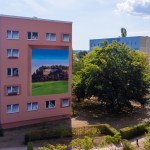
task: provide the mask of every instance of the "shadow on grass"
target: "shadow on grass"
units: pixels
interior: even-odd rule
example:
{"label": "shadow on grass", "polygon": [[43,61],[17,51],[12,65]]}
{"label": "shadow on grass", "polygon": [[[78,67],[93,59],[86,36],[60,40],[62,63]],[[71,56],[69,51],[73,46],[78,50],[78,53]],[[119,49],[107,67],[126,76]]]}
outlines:
{"label": "shadow on grass", "polygon": [[76,104],[77,106],[75,111],[76,115],[76,116],[72,118],[73,120],[78,121],[86,121],[88,125],[89,124],[106,123],[108,123],[109,124],[118,130],[121,128],[129,126],[131,126],[150,120],[150,107],[148,107],[148,104],[145,108],[141,108],[139,104],[136,103],[134,104],[132,109],[126,109],[122,110],[119,112],[111,113],[113,112],[108,112],[104,106],[100,104],[97,100],[86,100],[84,101],[80,101],[82,102]]}

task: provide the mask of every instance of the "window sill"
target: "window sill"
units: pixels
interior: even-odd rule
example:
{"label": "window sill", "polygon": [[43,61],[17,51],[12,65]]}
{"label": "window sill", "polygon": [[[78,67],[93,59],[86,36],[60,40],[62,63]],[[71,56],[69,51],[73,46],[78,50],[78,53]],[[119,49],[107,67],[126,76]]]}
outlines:
{"label": "window sill", "polygon": [[6,95],[8,96],[15,96],[20,95],[18,93],[14,92],[15,93],[10,93]]}
{"label": "window sill", "polygon": [[39,39],[26,39],[29,41],[37,41]]}
{"label": "window sill", "polygon": [[47,108],[44,109],[48,110],[51,109],[55,109],[57,107],[51,107]]}
{"label": "window sill", "polygon": [[10,114],[19,113],[19,111],[15,112],[7,112],[7,114]]}
{"label": "window sill", "polygon": [[7,38],[7,40],[18,40],[20,38]]}
{"label": "window sill", "polygon": [[38,109],[34,110],[27,110],[27,112],[38,111]]}
{"label": "window sill", "polygon": [[11,56],[13,57],[6,57],[9,59],[18,59],[20,57],[15,57]]}

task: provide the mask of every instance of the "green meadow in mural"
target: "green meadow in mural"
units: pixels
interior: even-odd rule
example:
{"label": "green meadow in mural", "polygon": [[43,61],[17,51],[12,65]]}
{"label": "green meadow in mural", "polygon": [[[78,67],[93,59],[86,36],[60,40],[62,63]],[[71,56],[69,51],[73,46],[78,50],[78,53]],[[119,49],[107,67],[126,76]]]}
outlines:
{"label": "green meadow in mural", "polygon": [[59,50],[57,49],[32,49],[32,96],[43,95],[57,94],[68,93],[68,80],[69,62],[69,51],[64,49]]}

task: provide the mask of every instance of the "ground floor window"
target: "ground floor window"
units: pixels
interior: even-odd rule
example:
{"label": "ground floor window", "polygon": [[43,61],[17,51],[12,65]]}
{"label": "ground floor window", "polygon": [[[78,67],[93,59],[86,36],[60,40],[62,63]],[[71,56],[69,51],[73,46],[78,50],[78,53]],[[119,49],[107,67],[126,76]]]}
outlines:
{"label": "ground floor window", "polygon": [[34,110],[38,110],[38,102],[33,102],[31,103],[27,103],[27,110],[30,111]]}
{"label": "ground floor window", "polygon": [[69,99],[62,99],[62,107],[68,107],[69,105]]}
{"label": "ground floor window", "polygon": [[46,108],[55,108],[55,100],[49,100],[51,101],[46,101]]}

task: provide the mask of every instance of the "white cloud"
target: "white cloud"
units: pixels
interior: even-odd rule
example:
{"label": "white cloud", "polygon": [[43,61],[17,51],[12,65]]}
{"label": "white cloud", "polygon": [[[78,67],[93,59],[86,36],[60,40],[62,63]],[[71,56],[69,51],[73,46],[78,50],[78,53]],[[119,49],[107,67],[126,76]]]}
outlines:
{"label": "white cloud", "polygon": [[149,18],[150,16],[150,0],[125,0],[122,2],[117,3],[116,7],[117,7],[115,11],[116,12],[119,14],[122,13],[126,13],[132,15],[140,16],[144,16],[145,18]]}

